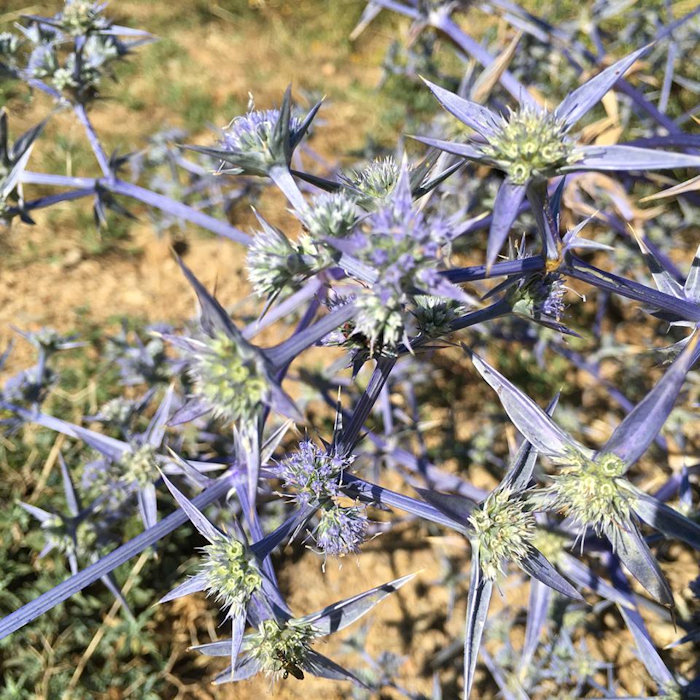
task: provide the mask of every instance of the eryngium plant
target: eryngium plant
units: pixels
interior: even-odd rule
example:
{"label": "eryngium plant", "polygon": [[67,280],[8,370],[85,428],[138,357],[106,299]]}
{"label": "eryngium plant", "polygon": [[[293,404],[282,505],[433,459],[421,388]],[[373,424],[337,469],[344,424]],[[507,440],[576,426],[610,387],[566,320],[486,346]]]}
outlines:
{"label": "eryngium plant", "polygon": [[[261,673],[278,685],[315,676],[355,684],[358,693],[393,691],[409,698],[431,693],[427,680],[402,669],[401,658],[368,628],[351,646],[368,668],[353,669],[322,654],[318,642],[362,617],[414,577],[403,570],[389,583],[375,585],[372,550],[412,546],[391,562],[402,570],[415,550],[439,546],[444,566],[426,572],[421,602],[437,600],[429,586],[446,587],[446,610],[430,609],[446,649],[423,666],[434,669],[433,696],[501,693],[504,698],[574,696],[618,697],[620,692],[687,698],[699,690],[672,655],[658,655],[655,623],[677,623],[679,649],[699,638],[682,575],[665,576],[682,547],[700,549],[696,504],[697,361],[700,354],[700,259],[696,253],[698,138],[686,132],[698,80],[675,59],[690,53],[694,15],[673,18],[652,3],[628,12],[649,45],[630,50],[631,30],[616,31],[619,8],[592,7],[586,21],[554,25],[506,2],[488,2],[489,12],[501,15],[503,31],[471,38],[458,23],[462,11],[482,11],[456,2],[371,2],[363,15],[357,33],[384,7],[411,18],[406,65],[386,64],[415,85],[402,98],[435,96],[448,113],[430,122],[417,110],[428,153],[389,153],[369,141],[362,163],[347,163],[346,153],[316,153],[310,127],[322,103],[298,112],[289,89],[270,106],[253,103],[221,129],[216,145],[182,147],[186,134],[157,124],[146,148],[108,155],[91,117],[123,58],[151,35],[111,22],[105,4],[70,0],[54,15],[25,17],[16,31],[0,32],[0,69],[76,117],[99,167],[70,175],[29,170],[46,124],[8,130],[12,99],[0,116],[0,222],[28,225],[41,209],[89,197],[99,226],[144,204],[157,231],[200,227],[238,247],[256,299],[235,310],[241,326],[187,265],[177,258],[199,304],[198,319],[185,329],[159,323],[104,338],[101,371],[115,380],[86,416],[66,416],[64,351],[79,351],[82,342],[47,329],[19,332],[39,353],[35,364],[9,377],[0,390],[0,450],[20,454],[32,426],[59,434],[35,489],[19,501],[20,525],[4,514],[13,541],[23,526],[37,528],[42,556],[68,560],[67,578],[39,595],[27,591],[27,569],[17,578],[9,558],[0,603],[13,602],[0,626],[3,639],[100,579],[137,626],[147,598],[164,602],[204,592],[232,635],[194,646],[204,656],[226,657],[227,667],[210,673],[216,683],[241,681]],[[142,551],[164,549],[164,538],[189,521],[197,532],[194,568],[172,591],[163,580],[144,581],[140,596],[121,593],[116,569]],[[358,562],[368,590],[298,616],[284,593],[306,587],[293,562],[300,555],[319,558],[319,570]],[[626,687],[612,660],[594,657],[585,633],[613,605],[605,621],[628,631],[650,676],[643,689]],[[249,233],[230,223],[241,206],[272,185],[292,209],[258,213]],[[65,693],[48,672],[29,688],[32,663],[8,670],[8,691]],[[504,425],[459,348],[460,341],[514,425]],[[450,646],[446,624],[466,598],[465,623]],[[449,41],[466,70],[440,63],[440,37]],[[531,56],[561,67],[559,79],[545,83]],[[39,439],[7,484],[30,477]],[[654,386],[643,371],[657,347],[664,366]],[[511,616],[489,611],[494,587],[503,593]],[[258,333],[279,328],[284,340],[265,346]],[[440,688],[457,660],[463,681]],[[527,604],[510,595],[523,580],[531,590]],[[545,410],[539,405],[562,384],[562,396]],[[420,639],[408,613],[397,625]],[[605,431],[612,411],[623,412],[616,429]],[[640,201],[664,201],[665,210],[640,207]],[[410,612],[413,601],[404,589],[400,609]],[[442,552],[442,542],[457,543],[455,557]],[[315,344],[322,348],[309,363],[303,353]],[[60,463],[60,489],[49,466]],[[509,632],[524,620],[524,636]],[[321,438],[333,419],[331,441]],[[662,182],[650,171],[670,171]],[[12,349],[1,349],[0,369]],[[481,358],[488,354],[504,375]]]}

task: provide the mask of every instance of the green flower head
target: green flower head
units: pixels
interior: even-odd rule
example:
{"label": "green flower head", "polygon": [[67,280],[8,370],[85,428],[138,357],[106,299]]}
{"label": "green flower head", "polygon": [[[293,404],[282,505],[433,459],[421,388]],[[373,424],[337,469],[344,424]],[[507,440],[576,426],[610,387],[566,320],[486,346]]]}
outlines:
{"label": "green flower head", "polygon": [[468,520],[473,536],[479,544],[479,562],[486,578],[493,580],[501,576],[508,561],[519,562],[525,557],[531,549],[536,530],[535,518],[526,508],[526,502],[517,497],[511,498],[512,494],[509,489],[503,488],[491,493],[480,508],[474,510]]}
{"label": "green flower head", "polygon": [[481,152],[500,166],[515,184],[525,184],[533,177],[548,177],[559,168],[569,163],[573,155],[573,142],[565,136],[565,123],[553,114],[526,105],[515,111],[511,111],[507,117],[502,117],[502,121],[495,133],[489,137],[488,144],[480,147]]}

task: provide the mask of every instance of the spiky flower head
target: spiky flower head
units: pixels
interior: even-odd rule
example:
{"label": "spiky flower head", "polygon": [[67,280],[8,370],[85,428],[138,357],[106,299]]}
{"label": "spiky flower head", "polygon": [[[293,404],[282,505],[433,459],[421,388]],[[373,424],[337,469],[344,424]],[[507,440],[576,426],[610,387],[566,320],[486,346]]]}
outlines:
{"label": "spiky flower head", "polygon": [[565,309],[564,298],[566,291],[561,275],[554,273],[541,274],[537,273],[528,277],[513,290],[511,297],[513,312],[536,320],[547,319],[559,322]]}
{"label": "spiky flower head", "polygon": [[313,106],[303,120],[292,114],[291,88],[287,88],[280,109],[256,110],[251,94],[246,114],[234,118],[223,131],[222,138],[218,147],[187,146],[189,149],[217,158],[221,161],[219,172],[238,174],[243,173],[260,176],[272,176],[275,171],[287,170],[291,161],[293,152],[307,132],[320,106],[320,102]]}
{"label": "spiky flower head", "polygon": [[315,542],[321,551],[328,556],[341,557],[358,552],[361,545],[366,539],[368,527],[368,520],[365,507],[360,505],[345,507],[330,501],[320,511],[319,523],[314,531]]}
{"label": "spiky flower head", "polygon": [[354,460],[353,456],[343,458],[320,448],[310,440],[305,440],[299,443],[299,450],[291,454],[281,462],[279,476],[284,482],[284,487],[295,489],[298,494],[297,498],[300,503],[308,504],[312,503],[316,504],[339,495],[340,479],[344,469],[348,468]]}
{"label": "spiky flower head", "polygon": [[9,378],[3,388],[4,397],[8,400],[16,402],[22,402],[41,403],[46,397],[48,393],[58,382],[58,374],[46,364],[40,363],[24,370]]}
{"label": "spiky flower head", "polygon": [[412,310],[419,332],[430,338],[435,338],[449,334],[451,329],[451,323],[465,312],[465,308],[457,301],[452,299],[447,299],[432,295],[418,295],[414,297],[415,306]]}
{"label": "spiky flower head", "polygon": [[625,463],[614,454],[604,454],[593,459],[589,459],[583,455],[572,451],[569,459],[560,462],[562,467],[559,472],[551,477],[553,483],[533,494],[533,502],[560,511],[568,517],[572,517],[581,528],[592,527],[598,535],[603,533],[614,543],[616,530],[630,521],[631,509],[630,500],[623,487],[623,476],[626,470]]}
{"label": "spiky flower head", "polygon": [[[232,169],[241,172],[248,170],[252,175],[255,169],[260,174],[265,174],[272,166],[286,164],[287,159],[281,144],[277,142],[276,133],[276,127],[279,121],[283,116],[279,109],[258,110],[251,109],[244,115],[235,117],[224,130],[222,141],[223,148],[249,161],[247,166],[241,165]],[[294,131],[300,128],[301,122],[293,115],[290,119],[290,130]]]}
{"label": "spiky flower head", "polygon": [[99,499],[99,508],[111,511],[116,511],[140,489],[154,482],[159,477],[155,449],[152,445],[133,442],[118,460],[96,460],[86,464],[83,473],[83,486],[92,497]]}
{"label": "spiky flower head", "polygon": [[65,517],[58,514],[50,514],[50,516],[41,520],[41,528],[45,535],[46,543],[43,553],[55,550],[67,556],[80,556],[89,553],[97,538],[97,534],[94,525],[86,520],[77,521],[75,517]]}
{"label": "spiky flower head", "polygon": [[378,354],[392,354],[404,334],[404,306],[399,300],[390,298],[383,302],[381,297],[370,294],[366,294],[359,297],[356,302],[357,313],[354,322],[353,336],[357,335],[362,339],[366,339],[366,343],[361,343],[368,345],[369,357]]}
{"label": "spiky flower head", "polygon": [[203,336],[196,352],[192,354],[189,371],[195,383],[195,394],[205,401],[217,417],[227,420],[249,419],[256,414],[261,405],[267,402],[269,395],[267,376],[263,358],[250,347],[238,342],[222,331],[215,331],[212,336]]}
{"label": "spiky flower head", "polygon": [[251,595],[262,587],[262,577],[254,556],[242,543],[231,537],[222,537],[203,547],[204,559],[200,572],[204,574],[207,583],[206,588],[208,595],[214,595],[218,603],[234,617],[244,613]]}
{"label": "spiky flower head", "polygon": [[281,621],[270,618],[259,623],[257,632],[251,635],[250,644],[250,656],[258,661],[261,670],[274,680],[282,678],[287,678],[290,673],[297,677],[303,677],[301,669],[306,662],[310,649],[310,644],[317,635],[312,625],[293,620]]}
{"label": "spiky flower head", "polygon": [[565,134],[565,122],[554,114],[525,105],[516,111],[510,111],[507,116],[502,116],[500,125],[494,134],[489,136],[488,143],[479,147],[481,153],[505,171],[512,182],[516,184],[525,184],[533,177],[545,178],[551,176],[557,169],[570,163],[573,156],[574,144]]}
{"label": "spiky flower head", "polygon": [[130,486],[143,487],[151,483],[156,479],[158,474],[155,456],[155,448],[149,444],[136,445],[136,444],[131,446],[130,450],[126,451],[118,461],[114,463],[115,473],[120,473],[120,481]]}
{"label": "spiky flower head", "polygon": [[363,207],[370,210],[375,209],[387,200],[399,180],[400,172],[399,165],[392,156],[381,159],[374,159],[364,170],[352,171],[343,178],[349,185],[359,193],[358,200]]}
{"label": "spiky flower head", "polygon": [[130,426],[132,419],[137,413],[139,408],[137,402],[123,397],[116,397],[103,404],[96,415],[93,418],[107,423],[124,430]]}
{"label": "spiky flower head", "polygon": [[296,244],[291,241],[274,226],[264,225],[262,230],[255,233],[247,255],[248,276],[257,295],[264,298],[274,298],[283,293],[289,293],[299,288],[304,281],[331,262],[330,257],[323,254],[308,236],[302,234]]}
{"label": "spiky flower head", "polygon": [[[417,288],[423,287],[430,293],[445,291],[436,270],[441,249],[448,237],[448,226],[440,217],[428,217],[413,205],[407,170],[400,173],[400,181],[394,190],[389,201],[363,221],[356,232],[349,238],[353,255],[377,272],[377,277],[371,288],[356,298],[357,313],[354,320],[356,332],[369,339],[371,355],[377,347],[382,351],[393,351],[406,330],[406,325],[409,321],[407,307]],[[458,290],[449,289],[455,296]]]}
{"label": "spiky flower head", "polygon": [[355,197],[345,190],[332,193],[324,193],[314,199],[305,218],[306,227],[314,240],[321,241],[328,237],[335,238],[342,238],[348,235],[356,224],[359,213]]}
{"label": "spiky flower head", "polygon": [[507,488],[502,488],[491,493],[480,508],[474,510],[468,520],[473,536],[479,544],[479,563],[486,578],[493,580],[501,576],[508,561],[518,563],[525,558],[531,549],[536,530],[534,515],[528,510],[526,501],[515,495]]}
{"label": "spiky flower head", "polygon": [[36,331],[30,332],[18,331],[24,338],[47,357],[58,351],[80,347],[83,343],[75,341],[75,336],[63,336],[53,329],[48,327],[44,327]]}
{"label": "spiky flower head", "polygon": [[109,26],[109,22],[101,15],[105,7],[105,3],[96,3],[89,0],[66,0],[65,5],[62,11],[57,17],[58,22],[62,30],[72,36],[80,36],[92,31],[103,29]]}

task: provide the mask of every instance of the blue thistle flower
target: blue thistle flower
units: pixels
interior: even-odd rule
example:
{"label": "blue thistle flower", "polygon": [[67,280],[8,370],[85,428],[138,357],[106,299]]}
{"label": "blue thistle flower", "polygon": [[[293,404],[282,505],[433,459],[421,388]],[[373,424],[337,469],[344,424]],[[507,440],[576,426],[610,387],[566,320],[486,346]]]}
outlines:
{"label": "blue thistle flower", "polygon": [[700,354],[698,347],[700,335],[696,332],[681,354],[658,383],[621,423],[601,450],[595,453],[580,444],[562,430],[529,398],[474,353],[470,353],[475,366],[484,379],[496,390],[507,413],[516,426],[541,453],[551,458],[559,470],[550,477],[550,483],[530,497],[534,507],[559,510],[579,525],[583,536],[587,527],[607,537],[618,557],[649,592],[662,602],[668,604],[672,602],[671,591],[656,562],[639,532],[636,522],[637,517],[670,536],[677,537],[700,549],[700,527],[677,512],[636,488],[624,478],[626,471],[644,453],[659,431],[670,413],[688,372]]}
{"label": "blue thistle flower", "polygon": [[349,467],[354,460],[354,455],[344,458],[320,448],[310,440],[305,440],[299,443],[299,449],[286,457],[280,464],[278,475],[283,481],[285,488],[292,488],[297,492],[296,499],[302,505],[310,504],[317,505],[324,501],[339,496],[343,471]]}
{"label": "blue thistle flower", "polygon": [[109,29],[110,23],[102,14],[107,4],[93,2],[89,0],[66,0],[65,5],[61,12],[55,17],[57,26],[71,36],[82,36],[91,32]]}
{"label": "blue thistle flower", "polygon": [[366,539],[369,524],[365,507],[360,505],[347,507],[331,502],[323,506],[320,511],[318,524],[312,532],[316,543],[321,552],[326,556],[341,557],[359,552],[360,547]]}
{"label": "blue thistle flower", "polygon": [[527,194],[536,214],[543,209],[545,194],[543,183],[552,176],[581,171],[619,171],[665,169],[680,167],[700,167],[700,159],[696,156],[624,145],[604,146],[584,146],[575,144],[567,133],[614,85],[649,47],[645,47],[630,54],[606,69],[571,93],[551,112],[528,104],[506,115],[498,115],[482,105],[465,99],[426,80],[427,85],[444,108],[478,134],[467,143],[457,143],[428,138],[418,138],[421,142],[474,161],[489,164],[505,172],[506,176],[497,194],[487,250],[487,268],[493,265],[517,215],[520,205]]}
{"label": "blue thistle flower", "polygon": [[[216,677],[215,684],[244,680],[262,671],[273,680],[286,679],[290,674],[301,681],[305,673],[337,680],[348,680],[362,687],[367,687],[357,676],[313,649],[311,645],[317,639],[342,630],[367,613],[382,600],[412,579],[414,575],[409,575],[381,585],[355,596],[328,606],[317,612],[301,617],[293,617],[289,615],[271,615],[259,620],[256,625],[256,630],[244,637],[239,645],[241,658],[232,658],[232,665]],[[229,656],[231,652],[231,639],[193,647],[200,653],[211,656]]]}
{"label": "blue thistle flower", "polygon": [[287,88],[280,109],[255,110],[252,98],[247,113],[234,118],[223,131],[221,144],[218,148],[191,146],[186,148],[218,158],[222,163],[220,172],[235,174],[245,174],[274,177],[276,172],[285,171],[288,175],[292,154],[303,139],[320,107],[320,101],[312,108],[303,120],[293,115],[291,109],[291,88]]}
{"label": "blue thistle flower", "polygon": [[341,190],[337,192],[324,193],[314,198],[304,219],[304,224],[313,240],[319,244],[327,238],[343,238],[350,234],[357,222],[360,212],[357,203],[357,196],[353,191]]}
{"label": "blue thistle flower", "polygon": [[186,266],[179,261],[184,274],[196,292],[201,309],[200,323],[203,332],[199,338],[181,338],[170,334],[164,337],[187,353],[188,370],[194,381],[194,392],[190,400],[171,418],[171,424],[182,423],[209,412],[218,418],[253,425],[264,406],[270,406],[282,413],[297,420],[301,419],[298,409],[282,389],[274,376],[273,364],[263,352],[246,341],[219,303],[214,299]]}
{"label": "blue thistle flower", "polygon": [[407,328],[410,321],[409,307],[414,296],[422,292],[463,302],[467,299],[463,292],[440,276],[437,271],[442,247],[447,242],[449,229],[446,221],[438,217],[430,218],[414,206],[407,167],[404,166],[389,199],[363,220],[355,231],[345,239],[330,242],[340,250],[348,253],[376,271],[376,276],[370,288],[362,289],[355,297],[357,313],[353,321],[353,334],[366,338],[369,345],[369,354],[394,352],[401,340],[408,344]]}
{"label": "blue thistle flower", "polygon": [[386,203],[400,178],[401,172],[399,165],[391,155],[385,158],[372,160],[364,169],[352,171],[342,175],[342,179],[355,195],[358,202],[363,208],[370,211],[375,210]]}
{"label": "blue thistle flower", "polygon": [[249,278],[254,290],[259,297],[267,298],[269,304],[279,296],[293,292],[300,288],[304,281],[332,263],[332,259],[326,251],[327,247],[322,244],[318,245],[309,235],[301,234],[295,244],[289,240],[282,231],[270,224],[258,215],[262,230],[255,234],[249,247],[246,260]]}

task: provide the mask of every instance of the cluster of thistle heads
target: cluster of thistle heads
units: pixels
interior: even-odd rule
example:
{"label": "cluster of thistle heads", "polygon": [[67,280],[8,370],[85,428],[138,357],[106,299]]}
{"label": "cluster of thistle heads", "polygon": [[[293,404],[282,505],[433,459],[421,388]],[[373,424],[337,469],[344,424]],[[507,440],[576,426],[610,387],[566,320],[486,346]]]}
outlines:
{"label": "cluster of thistle heads", "polygon": [[[466,618],[455,651],[437,655],[434,697],[441,697],[440,669],[461,657],[463,697],[470,696],[480,667],[505,698],[617,696],[622,692],[613,664],[590,653],[577,625],[611,607],[627,627],[659,697],[696,697],[697,681],[681,675],[654,644],[647,621],[676,622],[679,646],[700,638],[685,595],[664,576],[658,551],[669,541],[694,551],[700,547],[696,501],[698,376],[692,370],[700,355],[700,254],[696,254],[700,139],[689,133],[699,78],[681,57],[697,46],[699,11],[675,18],[665,4],[593,3],[586,21],[555,24],[499,0],[483,5],[515,30],[472,37],[464,29],[464,14],[482,11],[456,2],[369,2],[353,35],[354,40],[384,10],[410,18],[410,46],[387,62],[445,108],[429,123],[416,123],[411,154],[378,152],[354,169],[340,169],[317,157],[306,141],[320,102],[305,112],[294,107],[289,89],[276,110],[255,108],[233,118],[212,146],[187,146],[182,131],[155,133],[147,147],[124,156],[106,154],[89,117],[118,61],[151,35],[110,22],[101,4],[71,0],[53,17],[28,16],[0,39],[0,69],[77,115],[103,174],[99,178],[67,177],[28,169],[43,123],[10,142],[7,113],[0,118],[0,212],[6,224],[59,202],[92,197],[98,223],[144,203],[159,230],[197,226],[247,248],[246,266],[260,315],[240,326],[184,262],[177,260],[198,301],[199,319],[186,332],[163,324],[106,338],[104,353],[131,398],[116,396],[80,425],[45,410],[60,375],[55,354],[81,343],[49,331],[21,334],[38,349],[38,363],[5,382],[0,397],[6,434],[17,439],[24,424],[37,424],[91,448],[84,463],[59,460],[67,512],[23,504],[47,535],[43,555],[55,549],[68,558],[72,577],[0,621],[0,636],[5,637],[99,578],[129,611],[112,571],[189,520],[206,540],[195,572],[162,598],[162,603],[203,590],[221,610],[231,636],[196,648],[200,653],[229,659],[216,681],[227,684],[262,672],[277,680],[312,675],[353,683],[367,693],[388,685],[406,697],[419,697],[390,677],[401,660],[365,655],[369,667],[350,671],[313,648],[316,639],[345,628],[411,579],[411,572],[312,613],[295,614],[282,593],[270,554],[296,540],[318,554],[322,565],[351,556],[362,566],[364,543],[408,519],[419,534],[458,532],[470,557],[435,583],[451,590],[449,616],[466,587]],[[575,396],[532,396],[520,387],[563,363],[583,376],[618,416],[610,426]],[[259,213],[253,232],[238,230],[226,216],[232,203],[270,184],[282,192],[297,223],[284,232]],[[431,405],[453,400],[464,387],[498,420],[476,410],[469,438],[458,425],[431,432]],[[516,580],[530,581],[528,606],[489,614],[494,587],[503,597]],[[451,46],[466,68],[460,76],[438,73],[433,52],[440,43]],[[262,348],[255,335],[283,320],[287,338]],[[305,369],[303,355],[312,345],[327,348],[323,369]],[[470,482],[474,468],[491,475],[490,491]],[[514,646],[508,632],[525,618],[525,642]],[[142,534],[129,540],[124,531],[133,516],[142,520]],[[639,369],[651,352],[660,366],[651,378]],[[308,421],[322,406],[335,418],[329,423]],[[619,364],[617,384],[602,365],[611,358]],[[54,194],[33,196],[35,184],[57,188]],[[377,508],[392,515],[379,523],[371,517]],[[640,209],[643,196],[661,205]],[[390,471],[394,490],[381,485]]]}

